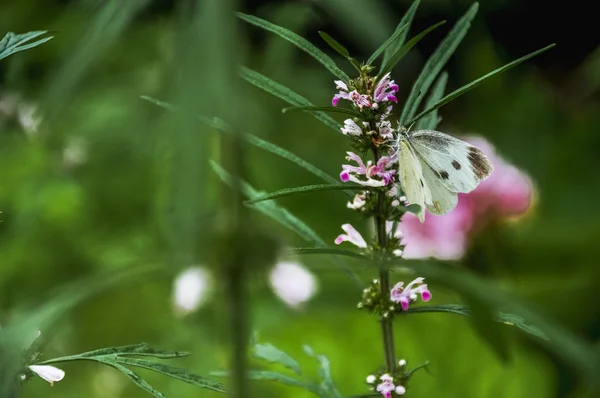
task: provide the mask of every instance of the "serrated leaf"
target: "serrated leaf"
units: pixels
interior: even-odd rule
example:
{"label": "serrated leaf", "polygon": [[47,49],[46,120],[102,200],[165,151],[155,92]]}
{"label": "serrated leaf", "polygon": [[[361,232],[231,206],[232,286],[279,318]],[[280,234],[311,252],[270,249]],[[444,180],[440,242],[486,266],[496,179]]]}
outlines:
{"label": "serrated leaf", "polygon": [[426,29],[422,32],[410,40],[405,44],[391,56],[389,60],[386,64],[382,66],[379,76],[382,77],[389,72],[391,72],[400,60],[421,40],[428,34],[440,26],[446,23],[446,21],[442,21]]}
{"label": "serrated leaf", "polygon": [[146,381],[134,372],[129,369],[128,368],[117,363],[111,362],[104,362],[105,364],[114,368],[118,370],[124,374],[135,384],[140,388],[150,393],[158,398],[166,398],[165,396],[153,387]]}
{"label": "serrated leaf", "polygon": [[[288,211],[278,206],[275,202],[271,200],[248,205],[252,208],[271,218],[287,228],[293,231],[306,240],[316,246],[324,248],[328,245],[306,224]],[[224,183],[232,187],[232,179],[230,174],[214,161],[211,161],[211,166]],[[244,181],[241,184],[242,193],[250,200],[260,197],[261,193],[255,190],[251,185]],[[341,262],[336,258],[337,265],[361,288],[363,286],[358,277]]]}
{"label": "serrated leaf", "polygon": [[324,184],[304,186],[284,189],[262,195],[245,202],[251,204],[269,200],[271,200],[283,197],[316,192],[340,190],[354,190],[365,191],[367,187],[359,185],[338,184]]}
{"label": "serrated leaf", "polygon": [[346,47],[345,47],[331,36],[325,32],[321,31],[318,32],[320,36],[331,48],[337,52],[342,56],[347,59],[351,59],[349,52]]}
{"label": "serrated leaf", "polygon": [[325,356],[317,354],[308,346],[306,345],[302,347],[306,353],[310,356],[316,359],[319,363],[319,374],[322,380],[321,388],[326,391],[330,392],[333,396],[337,397],[341,397],[341,395],[335,386],[331,373],[329,360]]}
{"label": "serrated leaf", "polygon": [[364,119],[364,115],[356,111],[349,109],[341,107],[325,106],[298,106],[294,107],[290,107],[282,109],[282,112],[285,113],[292,111],[302,111],[313,112],[317,111],[337,113],[345,114],[362,120]]}
{"label": "serrated leaf", "polygon": [[48,31],[32,31],[24,34],[16,34],[12,32],[7,33],[0,42],[0,60],[18,52],[30,49],[40,45],[52,39],[54,36],[46,37],[33,42],[30,41],[34,39],[49,33]]}
{"label": "serrated leaf", "polygon": [[[325,172],[294,154],[276,145],[251,134],[244,134],[243,137],[251,144],[259,148],[274,154],[292,162],[327,182],[331,184],[337,184],[338,180],[334,178]],[[193,112],[188,112],[202,122],[217,129],[217,131],[224,133],[230,133],[231,129],[225,122],[217,118],[210,118],[194,114]],[[182,112],[176,107],[167,103],[148,96],[141,96],[141,98],[171,111]],[[349,191],[348,195],[353,195]]]}
{"label": "serrated leaf", "polygon": [[310,55],[319,62],[335,76],[346,82],[349,81],[348,75],[339,68],[331,58],[307,40],[293,32],[289,31],[289,30],[265,20],[254,16],[237,12],[236,15],[240,18],[254,25],[276,34],[293,44]]}
{"label": "serrated leaf", "polygon": [[203,378],[184,369],[144,359],[123,357],[117,357],[116,362],[122,364],[144,368],[155,372],[160,373],[175,379],[180,380],[197,387],[219,392],[226,392],[223,384],[215,381]]}
{"label": "serrated leaf", "polygon": [[[295,106],[307,106],[314,107],[315,105],[305,98],[288,88],[261,74],[242,65],[239,70],[239,75],[248,82],[281,99]],[[341,128],[340,124],[328,115],[322,112],[316,112],[311,114],[329,127],[339,133]]]}
{"label": "serrated leaf", "polygon": [[296,254],[329,254],[338,255],[355,258],[364,259],[365,256],[359,253],[351,251],[331,248],[294,248],[289,250]]}
{"label": "serrated leaf", "polygon": [[[411,6],[403,16],[396,28],[396,32],[404,26],[406,26],[406,28],[400,36],[396,39],[395,43],[391,43],[389,47],[385,50],[384,55],[382,62],[382,66],[388,63],[390,58],[401,48],[405,41],[407,35],[410,28],[418,7],[420,3],[420,0],[415,0],[411,5]],[[381,76],[381,69],[379,73]]]}
{"label": "serrated leaf", "polygon": [[[247,374],[249,379],[253,380],[274,381],[288,386],[299,387],[309,391],[318,396],[322,396],[322,392],[319,386],[312,383],[302,381],[290,376],[276,372],[270,371],[249,370]],[[227,371],[214,371],[209,374],[216,377],[230,377],[230,373]]]}
{"label": "serrated leaf", "polygon": [[441,107],[469,91],[490,78],[505,72],[521,63],[550,49],[556,45],[554,43],[539,50],[533,52],[510,63],[498,68],[491,72],[460,88],[447,95],[431,107],[421,112],[405,125],[410,125],[429,113]]}
{"label": "serrated leaf", "polygon": [[413,118],[423,98],[429,90],[434,81],[467,33],[471,25],[471,22],[477,13],[479,5],[476,1],[459,20],[429,58],[425,64],[420,74],[414,83],[401,115],[400,120],[401,125],[408,120]]}
{"label": "serrated leaf", "polygon": [[370,56],[366,63],[368,65],[372,65],[375,60],[390,46],[394,43],[398,41],[401,35],[405,35],[405,31],[409,28],[409,24],[404,24],[403,26],[399,26],[393,34]]}
{"label": "serrated leaf", "polygon": [[[426,103],[425,108],[429,108],[439,101],[443,97],[445,90],[448,78],[448,72],[442,72],[433,87],[430,95]],[[426,116],[421,119],[417,124],[417,130],[425,129],[430,130],[436,129],[440,119],[439,118],[437,110],[430,113]]]}
{"label": "serrated leaf", "polygon": [[269,343],[263,344],[254,344],[253,356],[259,359],[272,363],[277,363],[282,365],[298,374],[301,374],[300,366],[297,361],[287,354]]}

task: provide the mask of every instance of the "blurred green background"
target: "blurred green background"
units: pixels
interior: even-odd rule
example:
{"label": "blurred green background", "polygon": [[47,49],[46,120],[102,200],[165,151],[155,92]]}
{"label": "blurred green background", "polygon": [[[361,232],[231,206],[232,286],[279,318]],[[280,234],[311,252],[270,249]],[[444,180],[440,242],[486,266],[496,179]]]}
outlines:
{"label": "blurred green background", "polygon": [[[0,34],[46,29],[55,31],[53,41],[0,61],[0,323],[6,326],[16,308],[44,304],[64,285],[94,273],[157,265],[164,268],[91,297],[43,333],[45,359],[99,348],[145,341],[157,347],[189,351],[194,355],[171,363],[203,375],[226,366],[227,343],[224,337],[223,296],[214,242],[230,195],[207,164],[209,159],[228,161],[228,142],[215,132],[179,115],[171,114],[139,98],[140,94],[184,104],[205,115],[221,115],[236,127],[284,147],[336,177],[349,142],[304,113],[280,114],[286,103],[228,75],[236,60],[299,92],[316,104],[328,105],[334,92],[333,77],[305,54],[279,38],[218,13],[219,2],[186,1],[4,0],[0,6]],[[590,12],[540,9],[534,2],[484,1],[470,31],[448,65],[450,91],[516,58],[555,41],[559,47],[496,78],[441,109],[443,132],[485,136],[505,158],[529,174],[535,183],[536,202],[527,216],[499,231],[483,231],[472,249],[485,260],[475,272],[496,279],[502,289],[521,298],[598,348],[600,333],[600,308],[595,294],[600,286],[600,215],[596,199],[600,194],[598,179],[600,56],[594,36],[577,35],[576,25],[585,25]],[[418,371],[409,388],[410,397],[584,397],[577,374],[540,345],[509,329],[511,361],[503,365],[464,318],[442,313],[401,318],[396,327],[397,354],[415,366],[429,359],[431,375]],[[383,363],[379,325],[354,307],[361,292],[329,259],[310,256],[301,260],[319,279],[319,294],[300,308],[290,308],[278,300],[268,285],[269,247],[248,247],[254,268],[248,280],[252,326],[261,341],[272,343],[296,357],[309,375],[316,375],[314,360],[303,355],[303,343],[329,358],[338,389],[346,396],[367,393],[364,378]],[[410,3],[405,1],[346,1],[252,1],[229,6],[266,18],[305,36],[333,56],[315,33],[323,29],[346,44],[358,60],[365,59],[389,35]],[[66,378],[52,387],[37,377],[22,389],[19,397],[149,397],[115,370],[93,363],[65,363]],[[410,35],[444,18],[450,23],[421,42],[392,73],[404,97],[425,60],[470,2],[437,0],[422,2]],[[306,222],[327,242],[332,242],[345,221],[363,227],[367,222],[345,208],[346,198],[338,191],[281,199],[278,203]],[[321,182],[289,162],[249,146],[245,150],[244,174],[253,187],[266,191]],[[213,271],[211,296],[198,311],[181,318],[173,308],[173,281],[178,272],[196,263]],[[308,246],[299,237],[254,212],[248,222],[281,247]],[[143,370],[138,372],[168,397],[219,396]],[[258,382],[252,384],[254,396],[311,396],[303,390]],[[436,304],[457,302],[460,298],[450,290],[430,285]],[[188,26],[196,27],[202,42],[191,41]],[[365,282],[375,273],[356,267]]]}

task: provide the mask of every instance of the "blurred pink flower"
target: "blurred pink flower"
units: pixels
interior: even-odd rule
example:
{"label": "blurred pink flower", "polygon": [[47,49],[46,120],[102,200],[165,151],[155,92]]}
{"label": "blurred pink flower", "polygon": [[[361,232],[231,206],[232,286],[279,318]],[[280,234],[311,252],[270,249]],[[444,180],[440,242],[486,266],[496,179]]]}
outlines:
{"label": "blurred pink flower", "polygon": [[482,149],[494,167],[494,172],[472,192],[468,194],[458,193],[459,199],[457,207],[447,215],[430,217],[422,224],[414,214],[410,213],[405,214],[399,228],[402,232],[405,258],[417,258],[434,257],[442,259],[458,259],[462,257],[467,247],[469,233],[475,228],[491,218],[499,219],[517,216],[526,212],[530,206],[533,188],[530,178],[524,173],[500,157],[490,143],[481,137],[467,137],[463,139]]}

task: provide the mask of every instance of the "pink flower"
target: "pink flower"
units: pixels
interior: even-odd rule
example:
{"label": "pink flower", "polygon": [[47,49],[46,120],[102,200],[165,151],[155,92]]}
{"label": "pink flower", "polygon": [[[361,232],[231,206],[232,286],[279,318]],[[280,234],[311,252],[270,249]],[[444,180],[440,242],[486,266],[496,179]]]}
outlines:
{"label": "pink flower", "polygon": [[391,122],[389,121],[385,121],[385,120],[381,122],[376,124],[379,132],[379,135],[384,138],[390,140],[393,138],[393,130],[391,126]]}
{"label": "pink flower", "polygon": [[393,378],[388,374],[384,374],[379,378],[382,382],[377,386],[376,390],[380,392],[384,397],[389,398],[391,397],[391,392],[395,390],[395,386],[393,382]]}
{"label": "pink flower", "polygon": [[332,105],[336,107],[340,99],[345,99],[350,101],[361,110],[365,107],[369,108],[374,106],[371,96],[365,94],[361,94],[355,90],[349,91],[347,84],[340,80],[335,80],[336,88],[340,91],[336,94],[335,94],[332,100]]}
{"label": "pink flower", "polygon": [[348,92],[349,88],[348,87],[344,82],[340,80],[337,80],[333,82],[336,83],[336,89],[340,90],[339,91],[338,94],[335,94],[332,100],[332,106],[336,106],[340,99],[350,99],[349,93]]}
{"label": "pink flower", "polygon": [[403,287],[404,283],[402,282],[397,283],[392,289],[390,295],[391,302],[400,303],[403,310],[407,311],[411,301],[416,301],[419,294],[421,295],[421,299],[425,302],[429,301],[432,296],[425,283],[423,285],[424,278],[418,277],[407,285],[406,287]]}
{"label": "pink flower", "polygon": [[345,241],[349,242],[361,248],[367,248],[367,243],[359,232],[353,227],[349,224],[342,224],[342,228],[346,234],[342,234],[338,236],[335,240],[335,244],[338,245]]}
{"label": "pink flower", "polygon": [[342,182],[346,182],[351,181],[364,186],[378,187],[385,186],[394,181],[394,175],[396,171],[395,169],[388,170],[388,167],[393,167],[393,159],[387,156],[384,156],[379,159],[376,165],[373,165],[371,161],[369,161],[365,164],[359,156],[352,152],[347,152],[347,160],[356,162],[359,166],[346,165],[342,165],[343,170],[340,174],[340,178]]}
{"label": "pink flower", "polygon": [[360,194],[356,194],[352,202],[348,202],[347,204],[347,208],[355,210],[359,210],[363,208],[366,203],[366,192],[364,192]]}
{"label": "pink flower", "polygon": [[344,122],[344,127],[340,129],[344,135],[358,136],[362,136],[363,132],[359,125],[355,123],[352,119],[346,119]]}
{"label": "pink flower", "polygon": [[419,258],[434,257],[442,259],[460,259],[464,254],[467,248],[469,234],[490,219],[499,219],[521,215],[527,211],[531,203],[532,191],[532,183],[529,177],[512,165],[508,163],[497,154],[491,144],[482,138],[470,137],[465,139],[484,151],[494,166],[494,172],[472,192],[467,194],[458,193],[459,199],[457,207],[448,214],[442,216],[428,217],[422,225],[416,216],[410,213],[405,214],[400,225],[405,237],[402,243],[406,245],[404,252],[404,258]]}
{"label": "pink flower", "polygon": [[379,82],[377,85],[373,95],[375,103],[378,103],[386,101],[390,101],[396,103],[398,102],[397,97],[396,99],[395,94],[399,89],[398,85],[392,80],[390,80],[390,73],[387,73]]}

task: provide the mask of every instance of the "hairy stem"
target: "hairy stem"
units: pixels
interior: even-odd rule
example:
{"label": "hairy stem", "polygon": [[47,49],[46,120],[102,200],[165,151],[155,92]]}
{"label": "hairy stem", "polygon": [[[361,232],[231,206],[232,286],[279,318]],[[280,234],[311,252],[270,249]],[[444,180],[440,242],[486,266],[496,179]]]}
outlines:
{"label": "hairy stem", "polygon": [[[393,329],[392,319],[385,318],[381,320],[383,344],[387,370],[391,373],[395,367],[395,353]],[[375,220],[378,244],[381,250],[385,250],[387,246],[386,220],[383,214],[385,199],[385,192],[378,192],[376,215]],[[380,264],[379,276],[381,291],[385,294],[391,290],[390,281],[390,272],[382,260]],[[374,147],[373,150],[375,163],[378,161],[380,156],[378,148]]]}

